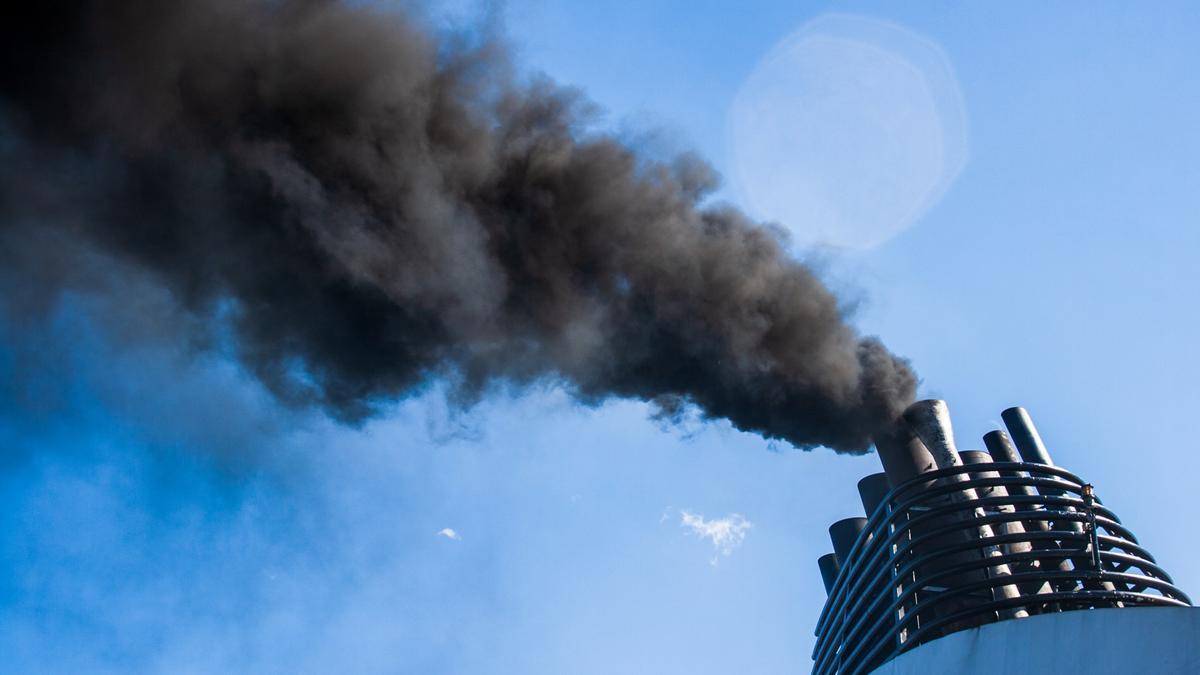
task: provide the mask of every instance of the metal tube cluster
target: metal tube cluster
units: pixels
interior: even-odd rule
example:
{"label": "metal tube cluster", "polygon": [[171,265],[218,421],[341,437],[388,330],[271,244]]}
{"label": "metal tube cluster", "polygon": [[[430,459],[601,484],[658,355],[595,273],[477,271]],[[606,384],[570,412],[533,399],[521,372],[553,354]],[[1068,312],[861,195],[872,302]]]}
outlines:
{"label": "metal tube cluster", "polygon": [[945,402],[924,400],[911,406],[902,418],[875,440],[884,473],[867,476],[858,487],[868,517],[845,518],[829,528],[835,551],[820,561],[828,597],[817,626],[813,673],[821,675],[866,673],[908,649],[953,632],[1001,620],[1077,609],[1138,606],[1190,606],[1191,601],[1094,493],[1091,485],[1054,464],[1027,412],[1018,407],[1003,412],[1008,432],[990,432],[983,440],[991,453],[957,450]]}

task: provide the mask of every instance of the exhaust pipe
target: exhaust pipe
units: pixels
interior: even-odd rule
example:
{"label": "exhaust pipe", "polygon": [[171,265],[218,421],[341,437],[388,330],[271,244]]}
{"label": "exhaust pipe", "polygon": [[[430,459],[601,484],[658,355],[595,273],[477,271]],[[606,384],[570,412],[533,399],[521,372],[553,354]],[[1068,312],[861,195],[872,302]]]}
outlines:
{"label": "exhaust pipe", "polygon": [[[1007,434],[1001,430],[994,430],[984,435],[983,440],[994,462],[1021,462],[1017,450]],[[1042,569],[1052,564],[1061,572],[1069,572],[1073,569],[1071,563],[1065,558],[1036,561],[1037,568]],[[1043,519],[1023,520],[1023,526],[1027,532],[1047,532],[1051,530],[1049,522]],[[1015,496],[1034,496],[1038,493],[1030,485],[1015,485],[1008,489],[1008,493]],[[1054,540],[1037,540],[1032,547],[1039,550],[1059,550],[1060,546]],[[1000,471],[1003,476],[1014,477],[1026,477],[1026,472],[1011,470]],[[1065,591],[1073,589],[1075,585],[1073,581],[1062,581],[1057,584],[1059,590]],[[1040,506],[1036,510],[1042,510]]]}
{"label": "exhaust pipe", "polygon": [[829,526],[829,533],[836,557],[839,565],[844,565],[847,561],[854,544],[867,524],[867,519],[863,517],[852,517],[837,521]]}
{"label": "exhaust pipe", "polygon": [[830,594],[839,572],[840,568],[835,553],[828,553],[819,557],[817,561],[825,590],[828,596]]}
{"label": "exhaust pipe", "polygon": [[986,433],[982,437],[986,450],[992,458],[994,462],[1018,462],[1022,461],[1019,457],[1016,449],[1007,433],[1002,430],[997,429]]}
{"label": "exhaust pipe", "polygon": [[987,451],[994,462],[1021,462],[1016,449],[1007,433],[1002,430],[997,429],[986,433],[982,437]]}
{"label": "exhaust pipe", "polygon": [[[1002,411],[1002,417],[1023,460],[1028,463],[1055,466],[1028,412],[1023,407],[1013,407]],[[1084,532],[1084,527],[1079,521],[1067,520],[1063,524],[1068,530],[1078,534]],[[1063,496],[1067,494],[1062,490],[1047,487],[1037,489],[1044,496]],[[1066,512],[1075,512],[1073,508],[1065,507]]]}
{"label": "exhaust pipe", "polygon": [[[948,407],[945,401],[932,399],[915,402],[903,412],[903,417],[928,450],[938,469],[962,465],[953,436],[952,424]],[[958,479],[952,479],[959,483]]]}
{"label": "exhaust pipe", "polygon": [[[1000,472],[985,467],[993,462],[993,458],[989,453],[981,451],[965,451],[960,454],[964,464],[981,467],[979,471],[972,471],[970,475],[972,479],[1000,478]],[[1008,490],[1003,486],[979,487],[976,492],[980,498],[996,498],[1009,496]],[[1000,534],[1023,534],[1027,531],[1018,520],[1000,524],[996,527]],[[1007,553],[1022,553],[1033,550],[1027,541],[1003,546]],[[994,512],[1010,514],[1017,512],[1011,502],[990,507]]]}
{"label": "exhaust pipe", "polygon": [[[904,412],[903,417],[928,449],[939,469],[957,467],[963,464],[956,447],[949,410],[944,400],[925,400],[914,403]],[[1014,584],[1003,584],[992,588],[997,599],[1015,599],[1020,597],[1019,589]],[[978,499],[974,488],[964,488],[951,494],[952,499],[962,502],[969,502]],[[1006,563],[997,563],[988,567],[991,577],[1011,576],[1011,570]],[[980,524],[975,527],[977,539],[984,540],[994,537],[994,532],[990,525]],[[985,545],[981,548],[985,557],[994,558],[1004,555],[999,546]],[[1028,612],[1022,608],[1016,607],[1003,611],[1008,618],[1020,618],[1028,616]],[[957,474],[946,478],[950,484],[968,482],[968,474]],[[986,512],[981,508],[975,506],[973,515],[977,518],[986,517]]]}
{"label": "exhaust pipe", "polygon": [[[993,458],[989,453],[980,451],[965,451],[960,453],[964,464],[980,466],[980,470],[971,472],[971,479],[1000,478],[1000,472],[985,467],[993,463]],[[997,524],[995,530],[1002,535],[1025,535],[1026,529],[1021,521],[1015,520]],[[1033,546],[1027,539],[1003,545],[1003,551],[1007,554],[1019,554],[1033,552]],[[988,498],[1001,498],[1010,496],[1007,488],[1003,486],[977,488],[978,496]],[[1048,583],[1042,582],[1031,585],[1026,583],[1020,590],[1025,594],[1040,594],[1049,593],[1053,590]],[[1017,509],[1010,503],[1002,503],[990,508],[994,513],[1015,514]],[[1013,564],[1019,573],[1039,569],[1035,560],[1024,563]]]}
{"label": "exhaust pipe", "polygon": [[888,428],[876,434],[874,438],[876,449],[890,485],[893,488],[917,476],[935,470],[937,466],[930,452],[906,422],[902,419],[898,419]]}
{"label": "exhaust pipe", "polygon": [[[1049,453],[1027,410],[1022,407],[1010,407],[1000,414],[1024,462],[1042,464],[1048,466],[1055,466]],[[1074,520],[1067,520],[1060,524],[1073,534],[1082,535],[1086,531],[1082,522]],[[1072,559],[1073,567],[1084,568],[1090,565],[1090,557],[1081,557]],[[1039,488],[1039,492],[1046,496],[1063,496],[1067,492],[1050,488]],[[1112,590],[1116,587],[1110,582],[1103,581],[1098,584],[1101,589]],[[1077,512],[1071,506],[1063,509],[1068,512]]]}
{"label": "exhaust pipe", "polygon": [[[935,470],[937,466],[928,449],[902,417],[874,436],[875,446],[881,463],[888,488],[894,488],[925,473]],[[905,588],[939,572],[948,566],[973,560],[975,552],[965,551],[954,556],[935,559],[900,579],[895,591],[898,595]],[[926,618],[931,620],[938,615],[951,614],[970,605],[970,599],[961,598],[948,606],[924,609]],[[865,483],[871,478],[872,488],[877,480],[870,477],[859,482],[860,496],[869,515],[874,512],[869,508],[875,500],[875,493],[867,491]],[[977,574],[960,575],[940,582],[944,590],[957,584],[982,579],[983,573],[981,569]],[[920,537],[927,528],[932,529],[950,521],[947,517],[924,525],[911,527],[908,536],[911,540]],[[961,532],[951,532],[939,536],[931,545],[935,546],[959,543],[965,535]],[[911,603],[896,610],[896,621],[903,620],[912,607]],[[924,481],[914,486],[909,494],[932,487],[934,481]],[[972,622],[963,622],[950,629],[972,627]]]}
{"label": "exhaust pipe", "polygon": [[[1010,462],[1014,463],[1022,461],[1008,435],[1003,430],[995,430],[984,434],[983,439],[993,462]],[[1015,496],[1035,496],[1038,492],[1030,485],[1015,485],[1008,489],[1008,493]],[[1027,531],[1035,530],[1045,532],[1051,529],[1046,520],[1030,520],[1023,522]],[[1028,477],[1026,472],[1011,470],[1000,471],[1003,476],[1012,477]]]}
{"label": "exhaust pipe", "polygon": [[875,473],[862,478],[857,485],[861,500],[868,518],[872,517],[891,490],[891,485],[886,473]]}
{"label": "exhaust pipe", "polygon": [[1055,466],[1042,440],[1027,411],[1021,407],[1011,407],[1001,413],[1002,418],[1024,462]]}
{"label": "exhaust pipe", "polygon": [[[875,446],[889,486],[894,488],[939,467],[929,449],[902,415],[888,427],[874,436]],[[945,578],[932,585],[923,581],[954,565],[973,562],[979,559],[979,551],[968,549],[932,560],[898,581],[897,594],[910,584],[920,584],[932,592],[941,592],[963,584],[983,580],[988,572],[981,569],[956,574],[951,578]],[[924,620],[932,620],[938,616],[951,614],[975,604],[977,600],[967,597],[961,597],[951,603],[923,609]],[[908,538],[913,539],[920,538],[927,532],[958,520],[959,514],[946,514],[923,524],[910,527]],[[928,545],[934,548],[970,542],[972,536],[961,530],[954,530],[936,536]],[[980,617],[960,622],[946,628],[948,632],[978,625],[984,620]],[[917,481],[907,494],[911,495],[935,485],[933,479],[922,482]],[[902,620],[911,607],[907,606],[897,609],[897,620]],[[867,498],[860,487],[865,507]],[[907,514],[912,517],[920,514]]]}

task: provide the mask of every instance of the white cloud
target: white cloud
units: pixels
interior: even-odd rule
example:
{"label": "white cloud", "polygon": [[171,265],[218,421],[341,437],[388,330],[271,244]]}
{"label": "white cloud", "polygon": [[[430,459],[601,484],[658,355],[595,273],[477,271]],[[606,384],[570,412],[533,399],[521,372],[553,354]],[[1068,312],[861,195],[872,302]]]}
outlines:
{"label": "white cloud", "polygon": [[715,567],[720,555],[729,556],[733,550],[742,544],[747,531],[752,527],[752,523],[740,514],[731,514],[719,519],[707,520],[701,515],[692,513],[686,510],[681,510],[681,526],[702,539],[707,539],[711,541],[717,554],[710,561]]}
{"label": "white cloud", "polygon": [[436,534],[451,540],[460,541],[461,537],[454,529],[450,528],[444,528]]}

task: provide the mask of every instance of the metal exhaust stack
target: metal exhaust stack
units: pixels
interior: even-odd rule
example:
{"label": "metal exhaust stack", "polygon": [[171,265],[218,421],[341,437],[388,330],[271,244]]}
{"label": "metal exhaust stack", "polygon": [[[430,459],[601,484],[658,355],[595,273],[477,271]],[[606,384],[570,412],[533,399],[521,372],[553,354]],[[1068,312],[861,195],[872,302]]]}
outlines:
{"label": "metal exhaust stack", "polygon": [[[983,436],[984,443],[993,462],[1006,463],[1018,463],[1022,461],[1008,435],[1003,430],[995,430],[987,433]],[[1006,489],[1009,495],[1027,497],[1036,495],[1037,491],[1028,485],[1015,484]],[[1026,529],[1034,528],[1043,531],[1050,529],[1044,520],[1034,520],[1025,522]],[[1012,470],[1004,470],[999,472],[1003,477],[1022,478],[1028,477],[1028,473]]]}
{"label": "metal exhaust stack", "polygon": [[837,521],[829,526],[829,533],[836,557],[839,565],[844,564],[848,559],[854,544],[867,525],[868,520],[864,517],[852,517]]}
{"label": "metal exhaust stack", "polygon": [[[962,462],[956,447],[948,405],[943,400],[927,400],[916,402],[906,409],[903,416],[930,452],[939,469],[961,466]],[[994,587],[993,591],[996,596],[1005,600],[1014,600],[1020,596],[1019,589],[1010,583]],[[979,497],[973,488],[965,488],[952,494],[952,498],[962,502],[973,502]],[[1011,576],[1011,570],[1006,563],[998,563],[988,568],[992,577]],[[975,527],[978,539],[987,540],[995,536],[993,528],[985,522]],[[994,545],[983,546],[984,555],[990,559],[1004,556],[1001,548]],[[1023,608],[1015,607],[1003,611],[1007,617],[1018,618],[1029,616]],[[966,474],[959,473],[946,478],[950,483],[964,483],[970,480]],[[987,514],[980,508],[976,507],[973,514],[977,518],[986,518]]]}
{"label": "metal exhaust stack", "polygon": [[[965,464],[979,466],[980,470],[971,472],[971,479],[983,479],[1000,478],[1001,474],[987,466],[993,463],[993,458],[989,453],[981,451],[964,451],[959,454]],[[997,523],[994,529],[1001,536],[1011,535],[1018,536],[1026,534],[1026,528],[1021,520],[1010,520]],[[1033,546],[1025,537],[1002,546],[1003,552],[1009,555],[1031,553]],[[1001,485],[976,489],[981,498],[1008,498],[1009,493],[1006,487]],[[1026,594],[1032,593],[1041,594],[1054,592],[1048,583],[1042,582],[1035,585],[1022,588],[1022,592]],[[999,503],[987,510],[1008,516],[1016,513],[1017,509],[1012,503]],[[1022,572],[1036,565],[1036,561],[1031,561],[1016,565],[1016,572]]]}
{"label": "metal exhaust stack", "polygon": [[[874,440],[884,471],[860,479],[857,490],[869,517],[846,518],[829,527],[835,552],[820,557],[818,564],[828,596],[816,627],[817,643],[813,651],[814,675],[865,675],[916,647],[957,632],[1008,619],[1042,614],[1037,622],[1012,622],[1024,633],[1040,635],[1047,626],[1074,626],[1061,632],[1062,639],[1077,642],[1080,621],[1055,624],[1055,617],[1081,610],[1133,607],[1188,608],[1192,603],[1082,478],[1055,466],[1028,413],[1019,407],[1003,411],[1004,422],[1012,434],[993,430],[982,438],[990,453],[957,449],[947,404],[932,399],[914,404]],[[966,672],[956,660],[932,671]],[[980,658],[993,659],[990,648]]]}
{"label": "metal exhaust stack", "polygon": [[915,402],[904,411],[903,418],[928,449],[938,469],[962,465],[955,443],[948,406],[944,400],[931,399]]}
{"label": "metal exhaust stack", "polygon": [[870,518],[883,502],[892,487],[886,473],[875,473],[862,478],[857,485],[860,498],[864,507],[864,512]]}
{"label": "metal exhaust stack", "polygon": [[[893,488],[939,468],[932,452],[902,415],[886,429],[876,434],[874,438],[877,451],[889,484]],[[924,563],[914,573],[915,577],[928,578],[942,573],[949,568],[979,560],[978,550],[960,550]],[[964,532],[957,530],[936,535],[922,546],[935,548],[954,547],[967,543],[972,539]],[[910,538],[917,539],[930,532],[935,532],[959,518],[952,513],[910,528]],[[979,569],[941,578],[942,590],[986,579],[986,571]],[[956,612],[976,603],[972,598],[964,597],[940,607],[925,610],[925,619]],[[910,491],[921,491],[934,487],[933,480],[916,484]],[[900,614],[908,611],[902,608]]]}
{"label": "metal exhaust stack", "polygon": [[[1000,414],[1023,460],[1028,463],[1056,466],[1027,410],[1022,407],[1016,406],[1005,410]],[[1087,529],[1079,520],[1064,519],[1053,526],[1082,535]],[[1067,492],[1054,488],[1039,488],[1038,492],[1047,496],[1063,496]],[[1101,581],[1095,584],[1099,588],[1110,591],[1115,589],[1114,585],[1107,581]],[[1080,558],[1071,560],[1071,566],[1082,567],[1087,565],[1087,560]],[[1078,512],[1069,506],[1062,509],[1067,512]],[[1066,561],[1062,560],[1059,567],[1066,566]]]}
{"label": "metal exhaust stack", "polygon": [[987,433],[983,436],[983,441],[988,452],[994,462],[1020,462],[1021,460],[1018,455],[1017,451],[1010,438],[1003,430],[994,430]]}
{"label": "metal exhaust stack", "polygon": [[877,452],[891,487],[895,487],[919,475],[936,469],[937,465],[928,449],[907,423],[902,419],[898,419],[887,429],[875,435],[874,439]]}
{"label": "metal exhaust stack", "polygon": [[818,565],[822,579],[827,595],[831,593],[835,582],[839,572],[839,565],[835,553],[827,553],[818,558]]}
{"label": "metal exhaust stack", "polygon": [[[1000,413],[1022,459],[1026,463],[1039,464],[1053,467],[1055,465],[1028,412],[1023,407],[1011,407]],[[1054,488],[1038,488],[1039,493],[1049,496],[1061,496],[1065,494],[1062,490]],[[1081,522],[1069,520],[1062,524],[1067,528],[1076,532],[1082,532],[1084,528]],[[1067,511],[1075,511],[1068,506]]]}
{"label": "metal exhaust stack", "polygon": [[1001,415],[1006,427],[1022,458],[1026,462],[1055,466],[1042,440],[1027,411],[1021,407],[1012,407],[1003,411]]}

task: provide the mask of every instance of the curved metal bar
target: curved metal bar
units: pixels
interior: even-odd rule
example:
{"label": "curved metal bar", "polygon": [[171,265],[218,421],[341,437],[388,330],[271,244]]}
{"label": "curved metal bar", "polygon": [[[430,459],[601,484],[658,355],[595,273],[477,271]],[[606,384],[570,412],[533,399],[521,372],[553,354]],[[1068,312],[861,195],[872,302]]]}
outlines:
{"label": "curved metal bar", "polygon": [[[1126,582],[1131,585],[1154,588],[1164,595],[1158,596],[1142,595],[1149,598],[1158,598],[1170,604],[1188,606],[1187,597],[1181,594],[1169,583],[1151,576],[1120,573],[1105,574],[1092,570],[1081,570],[1074,572],[1038,572],[1015,574],[1010,577],[987,579],[957,586],[953,590],[937,595],[894,626],[894,631],[901,632],[910,628],[915,616],[919,616],[919,611],[928,611],[949,600],[979,590],[990,590],[1001,584],[1019,583],[1028,580],[1068,580],[1081,582],[1105,580]],[[877,606],[889,596],[879,594],[869,608],[859,613],[855,624],[844,633],[845,642],[855,646],[851,654],[861,649],[866,639],[880,629],[880,616],[889,614],[903,605],[923,588],[911,587],[880,612]],[[1030,597],[1008,604],[991,602],[955,615],[962,618],[978,614],[987,614],[1005,606],[1044,604],[1062,594],[1039,594],[1035,599]],[[989,566],[992,562],[982,559],[946,568],[923,580],[926,585],[954,576],[972,567],[976,569]],[[1014,563],[1047,557],[1037,552],[1007,555],[1002,560],[1007,563]],[[919,566],[922,561],[913,561],[906,566],[911,569]],[[1074,554],[1068,551],[1055,553],[1059,558]],[[876,619],[868,629],[862,625],[870,619]],[[1079,593],[1067,593],[1072,597],[1079,597]],[[1108,600],[1101,604],[1112,605]],[[1181,596],[1173,599],[1173,593]]]}
{"label": "curved metal bar", "polygon": [[[969,522],[960,520],[932,529],[926,529],[918,539],[911,539],[907,545],[894,551],[893,556],[898,557],[943,535],[963,529],[967,525],[982,523],[992,524],[1044,518],[1049,514],[1057,521],[1086,521],[1087,516],[1081,513],[1062,511],[1021,511],[1009,513],[998,513],[983,518],[973,517]],[[986,498],[970,502],[953,502],[929,509],[894,532],[877,546],[894,546],[918,525],[937,521],[947,514],[971,512],[978,505],[988,506],[1011,502],[1010,498]],[[1049,541],[1082,540],[1078,532],[1050,530],[1051,537],[1044,532],[1036,533],[1025,533],[1019,537],[975,539],[980,544],[938,549],[943,553],[965,551],[993,542],[1000,544],[1016,541],[1029,541],[1044,540]],[[1154,558],[1141,547],[1128,541],[1101,535],[1101,541],[1141,555],[1153,564]],[[1109,518],[1097,518],[1098,523],[1115,531],[1126,531]],[[847,557],[847,562],[856,560],[856,554],[861,557],[861,538]],[[816,628],[820,632],[824,624],[824,613]],[[836,584],[830,596],[831,601],[839,590]],[[855,588],[851,588],[848,595],[855,595]],[[1064,498],[1055,497],[1050,499],[1058,501]],[[860,584],[868,580],[860,578]],[[867,529],[873,531],[869,522]],[[827,608],[836,607],[827,603]]]}

